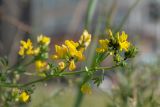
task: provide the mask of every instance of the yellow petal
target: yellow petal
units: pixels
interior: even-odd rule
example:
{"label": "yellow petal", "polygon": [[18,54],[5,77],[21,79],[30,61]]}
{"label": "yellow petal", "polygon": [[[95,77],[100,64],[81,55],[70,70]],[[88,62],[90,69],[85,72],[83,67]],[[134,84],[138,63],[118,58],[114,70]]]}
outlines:
{"label": "yellow petal", "polygon": [[122,52],[123,48],[125,51],[129,51],[128,50],[130,46],[130,43],[126,41],[118,44],[120,44],[120,49]]}
{"label": "yellow petal", "polygon": [[65,43],[68,49],[70,54],[72,55],[70,56],[74,56],[77,52],[77,49],[76,49],[78,45],[78,44],[73,42],[73,41],[66,40]]}
{"label": "yellow petal", "polygon": [[56,52],[55,57],[56,55],[55,59],[56,57],[59,58],[63,58],[67,53],[67,47],[64,45],[61,46],[55,45],[55,50]]}
{"label": "yellow petal", "polygon": [[30,96],[25,92],[22,92],[19,97],[19,100],[23,102],[27,102],[28,101]]}
{"label": "yellow petal", "polygon": [[65,63],[63,62],[59,62],[58,64],[60,69],[63,70],[65,67]]}
{"label": "yellow petal", "polygon": [[43,70],[47,67],[47,63],[44,61],[38,60],[35,62],[36,70],[41,71],[39,70]]}
{"label": "yellow petal", "polygon": [[23,47],[20,47],[19,54],[20,56],[24,56],[24,51],[25,51]]}
{"label": "yellow petal", "polygon": [[109,40],[105,39],[103,40],[99,40],[100,47],[95,50],[99,53],[102,53],[108,50],[108,48]]}
{"label": "yellow petal", "polygon": [[85,58],[81,51],[77,51],[75,54],[75,55],[78,59],[78,60],[82,61],[86,59]]}
{"label": "yellow petal", "polygon": [[72,60],[70,61],[69,70],[72,71],[76,69],[76,64],[75,66],[74,60]]}
{"label": "yellow petal", "polygon": [[120,39],[120,42],[123,42],[127,40],[128,36],[124,31],[123,31],[119,39]]}

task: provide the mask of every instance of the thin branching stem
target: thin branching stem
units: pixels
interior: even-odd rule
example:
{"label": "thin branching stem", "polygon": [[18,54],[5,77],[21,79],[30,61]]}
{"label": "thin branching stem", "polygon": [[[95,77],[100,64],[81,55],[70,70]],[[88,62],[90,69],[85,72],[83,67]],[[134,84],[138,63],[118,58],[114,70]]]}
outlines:
{"label": "thin branching stem", "polygon": [[51,79],[55,77],[60,77],[75,75],[79,74],[86,73],[89,71],[105,70],[108,70],[113,69],[119,66],[117,65],[110,67],[97,67],[88,69],[88,71],[84,70],[71,72],[66,72],[68,71],[64,72],[63,72],[58,75],[50,75],[46,77],[35,80],[24,84],[20,84],[6,83],[1,82],[0,85],[2,87],[8,87],[13,88],[14,87],[21,88],[36,84],[37,83],[45,81]]}

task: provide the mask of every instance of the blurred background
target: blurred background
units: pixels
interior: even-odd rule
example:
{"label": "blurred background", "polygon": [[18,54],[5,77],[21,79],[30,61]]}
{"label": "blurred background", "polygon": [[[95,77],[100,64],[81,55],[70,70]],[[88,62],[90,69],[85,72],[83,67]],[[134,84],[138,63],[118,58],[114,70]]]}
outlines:
{"label": "blurred background", "polygon": [[[78,38],[83,30],[85,25],[85,20],[87,12],[88,0],[28,0],[0,0],[0,55],[9,55],[13,60],[17,60],[11,56],[15,56],[18,48],[18,41],[29,36],[33,39],[35,39],[34,35],[35,36],[42,33],[53,38],[57,42],[63,41],[66,38]],[[160,0],[141,0],[140,1],[130,13],[123,26],[123,30],[125,30],[130,36],[130,38],[135,39],[138,43],[135,45],[139,46],[141,62],[142,61],[146,63],[151,63],[157,60],[156,55],[160,54]],[[95,7],[93,11],[93,19],[91,24],[91,28],[92,28],[90,32],[93,34],[97,24],[101,22],[101,31],[103,31],[105,27],[106,20],[109,13],[111,14],[111,25],[113,29],[120,24],[125,16],[136,0],[102,0],[100,1],[96,1]],[[52,43],[55,44],[55,42]]]}
{"label": "blurred background", "polygon": [[[86,20],[88,13],[89,1],[95,1],[92,5],[91,15],[90,25],[88,26],[89,30],[93,36],[101,34],[105,29],[107,25],[108,28],[124,30],[129,34],[129,39],[135,43],[138,48],[139,52],[137,57],[134,62],[137,64],[136,67],[140,64],[145,65],[145,64],[154,65],[159,65],[160,47],[160,0],[0,0],[0,56],[5,56],[6,54],[9,58],[9,63],[12,65],[16,63],[18,59],[17,51],[19,50],[19,41],[23,39],[30,38],[35,41],[37,35],[41,34],[41,33],[51,37],[53,41],[51,44],[52,48],[56,43],[61,44],[65,39],[69,39],[78,40],[81,34],[86,26]],[[32,103],[28,106],[35,107],[40,107],[43,100],[38,97],[39,93],[45,93],[41,95],[45,98],[50,102],[46,104],[52,103],[57,104],[64,102],[69,106],[72,101],[67,103],[65,98],[71,97],[71,99],[75,99],[73,94],[73,98],[67,94],[63,97],[60,92],[60,100],[54,99],[53,102],[47,99],[46,96],[46,89],[51,91],[54,93],[62,86],[58,86],[58,89],[57,88],[53,90],[49,88],[44,89],[41,85],[33,99],[40,99]],[[98,92],[92,95],[93,96],[88,96],[86,100],[87,104],[93,106],[98,107],[91,101],[98,101],[104,106],[106,101],[106,97],[103,92],[96,91]],[[106,78],[104,82],[101,86],[101,89],[110,90],[113,80]],[[144,67],[137,70],[141,71],[145,71]],[[149,67],[149,71],[153,71],[153,68]],[[51,107],[48,105],[44,105],[41,107]],[[155,68],[159,71],[160,70],[158,67],[154,67]],[[72,93],[74,90],[69,90],[71,91],[67,93]],[[55,107],[62,107],[59,105],[55,105]],[[116,80],[113,75],[112,79]],[[98,34],[96,31],[98,26]],[[158,107],[157,105],[152,107]],[[112,107],[112,106],[105,106],[108,107]],[[140,75],[139,73],[135,75]]]}

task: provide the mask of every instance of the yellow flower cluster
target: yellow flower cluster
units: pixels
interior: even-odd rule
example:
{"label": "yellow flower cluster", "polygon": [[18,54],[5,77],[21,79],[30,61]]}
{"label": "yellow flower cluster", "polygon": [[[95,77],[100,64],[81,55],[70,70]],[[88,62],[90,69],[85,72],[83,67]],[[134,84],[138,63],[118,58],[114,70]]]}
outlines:
{"label": "yellow flower cluster", "polygon": [[[52,61],[53,62],[47,62],[49,61],[48,56],[49,58],[49,45],[51,41],[49,37],[42,35],[38,36],[37,39],[37,46],[33,48],[32,42],[29,38],[27,41],[22,41],[20,42],[21,46],[20,45],[19,55],[23,57],[28,55],[33,56],[33,62],[34,60],[36,70],[40,72],[37,73],[41,75],[39,76],[46,76],[44,77],[51,76],[64,76],[65,73],[64,73],[66,69],[70,71],[72,71],[76,69],[76,63],[85,60],[84,52],[87,48],[89,45],[91,41],[91,34],[89,34],[87,30],[84,30],[84,31],[77,42],[70,40],[65,40],[65,42],[61,45],[55,45],[55,50],[54,54],[51,55]],[[104,39],[99,40],[99,46],[96,50],[97,52],[95,56],[96,56],[96,58],[93,67],[89,68],[85,67],[85,71],[89,74],[87,75],[89,79],[81,86],[81,91],[86,94],[91,94],[92,92],[89,82],[91,80],[93,80],[95,84],[99,85],[103,79],[103,76],[94,78],[94,77],[93,73],[99,70],[105,70],[105,67],[100,67],[99,69],[100,64],[108,55],[112,55],[116,66],[123,66],[127,63],[125,61],[129,58],[133,58],[138,50],[129,42],[128,41],[128,36],[124,31],[121,33],[117,32],[116,35],[114,32],[113,34],[111,30],[108,30],[107,33],[109,37]],[[23,91],[19,96],[19,100],[23,102],[25,102],[29,101],[30,97],[30,96],[27,92]],[[77,74],[81,73],[81,71],[79,72],[72,72],[67,74]],[[113,68],[115,67],[114,65]],[[47,71],[45,72],[42,71]]]}
{"label": "yellow flower cluster", "polygon": [[42,33],[39,37],[38,35],[37,42],[45,45],[49,45],[50,43],[50,38],[42,35]]}
{"label": "yellow flower cluster", "polygon": [[[84,30],[83,34],[81,36],[79,41],[77,42],[75,42],[71,40],[66,40],[65,43],[60,46],[59,45],[55,45],[55,54],[51,56],[54,60],[58,60],[60,59],[64,61],[60,61],[58,64],[60,70],[64,70],[63,69],[68,67],[69,70],[72,71],[76,69],[76,67],[75,62],[79,61],[83,61],[85,58],[83,54],[84,50],[87,48],[91,41],[91,34],[89,34],[87,30]],[[51,41],[49,37],[42,35],[41,35],[37,37],[37,41],[38,45],[37,47],[33,47],[32,44],[31,40],[29,39],[26,41],[21,41],[21,47],[20,45],[19,55],[24,57],[26,55],[32,55],[34,57],[35,61],[35,66],[37,71],[43,71],[48,69],[48,63],[46,61],[48,58],[48,47]]]}
{"label": "yellow flower cluster", "polygon": [[123,31],[120,36],[119,32],[114,36],[111,30],[109,29],[107,32],[109,36],[109,39],[107,39],[99,40],[100,47],[95,50],[99,53],[102,53],[108,51],[113,51],[115,49],[122,51],[125,50],[123,51],[128,51],[129,48],[131,44],[129,44],[131,43],[127,41],[128,35]]}
{"label": "yellow flower cluster", "polygon": [[46,36],[42,35],[41,35],[37,37],[37,41],[38,45],[37,47],[33,47],[32,42],[29,38],[27,41],[22,41],[20,42],[21,44],[19,52],[19,55],[24,57],[26,55],[32,55],[34,57],[35,61],[35,66],[37,71],[41,71],[46,70],[48,69],[48,65],[46,61],[46,60],[48,57],[48,46],[50,43],[50,38]]}
{"label": "yellow flower cluster", "polygon": [[24,40],[20,41],[21,47],[20,45],[19,55],[23,56],[24,57],[26,55],[33,55],[34,53],[34,52],[31,40],[29,39],[26,41],[22,41]]}
{"label": "yellow flower cluster", "polygon": [[[22,41],[24,40],[20,41],[21,46],[20,47],[19,54],[20,56],[31,55],[36,55],[40,52],[40,48],[39,47],[35,49],[33,49],[32,41],[29,39],[26,41]],[[43,45],[47,45],[48,46],[50,42],[50,38],[46,36],[41,35],[37,37],[37,42]]]}
{"label": "yellow flower cluster", "polygon": [[64,62],[61,62],[59,63],[60,69],[63,69],[65,65],[69,65],[69,70],[72,71],[76,69],[75,61],[83,61],[85,58],[83,54],[84,50],[87,48],[91,41],[91,33],[90,35],[86,29],[81,36],[79,42],[75,42],[71,40],[66,40],[65,43],[60,46],[59,45],[55,45],[55,54],[51,56],[53,57],[52,58],[55,60],[62,59],[67,61],[64,61],[68,63],[69,64],[65,64]]}
{"label": "yellow flower cluster", "polygon": [[100,48],[97,48],[96,51],[100,53],[107,51],[108,49],[109,40],[105,39],[106,40],[99,40]]}
{"label": "yellow flower cluster", "polygon": [[21,93],[19,97],[19,99],[21,102],[25,102],[25,103],[29,101],[30,95],[26,92],[25,91]]}
{"label": "yellow flower cluster", "polygon": [[48,65],[46,61],[38,60],[36,60],[35,63],[36,69],[37,71],[41,71],[49,69]]}
{"label": "yellow flower cluster", "polygon": [[[71,71],[75,70],[76,68],[76,64],[78,61],[82,61],[85,60],[84,52],[85,50],[89,45],[91,41],[91,34],[89,34],[87,30],[84,30],[78,41],[79,42],[77,42],[70,40],[65,40],[64,44],[60,45],[55,45],[55,53],[51,56],[53,60],[57,60],[58,62],[57,66],[59,70],[63,71],[64,69],[68,69]],[[120,55],[120,52],[124,52],[125,58],[123,59],[125,59],[132,56],[131,53],[134,53],[130,51],[136,50],[129,47],[131,47],[131,43],[127,41],[128,36],[124,31],[120,34],[118,31],[115,35],[110,29],[108,31],[107,29],[108,39],[103,39],[99,40],[99,44],[100,46],[95,50],[99,53],[105,53],[107,52],[111,55],[115,54],[114,55],[114,60],[118,62],[120,62],[122,58],[121,59],[121,55],[118,56],[119,53]],[[42,35],[41,35],[37,37],[37,43],[38,43],[37,47],[33,47],[31,40],[29,39],[26,41],[22,41],[20,42],[21,44],[19,52],[19,55],[23,56],[23,57],[27,55],[31,55],[34,57],[35,65],[37,71],[45,71],[49,70],[50,67],[48,63],[47,62],[48,57],[49,45],[51,41],[49,37]]]}

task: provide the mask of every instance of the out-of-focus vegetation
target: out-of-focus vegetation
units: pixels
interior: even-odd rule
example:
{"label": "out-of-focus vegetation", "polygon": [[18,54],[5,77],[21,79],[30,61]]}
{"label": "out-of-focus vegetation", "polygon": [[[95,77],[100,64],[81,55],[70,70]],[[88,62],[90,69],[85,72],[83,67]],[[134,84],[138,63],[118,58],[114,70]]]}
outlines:
{"label": "out-of-focus vegetation", "polygon": [[[113,83],[111,85],[110,83],[111,90],[106,89],[106,90],[99,88],[94,87],[92,95],[85,95],[84,99],[82,103],[81,107],[90,107],[88,106],[97,107],[159,107],[160,105],[160,92],[159,94],[160,88],[160,80],[159,82],[160,76],[160,71],[159,64],[158,62],[155,64],[151,65],[141,64],[137,64],[131,65],[126,68],[120,70],[118,69],[114,71],[115,73],[114,75],[106,77]],[[75,94],[76,90],[73,85],[68,87],[69,86],[61,86],[53,84],[49,84],[49,86],[53,88],[54,90],[49,89],[41,85],[37,89],[32,98],[32,102],[29,105],[29,107],[50,107],[51,105],[55,107],[70,107],[73,105],[75,98]]]}
{"label": "out-of-focus vegetation", "polygon": [[118,72],[116,73],[117,79],[117,83],[113,85],[112,93],[109,95],[108,93],[108,99],[106,100],[107,106],[108,107],[159,107],[160,105],[160,93],[159,95],[160,87],[160,80],[159,82],[160,76],[160,72],[159,63],[158,63],[154,65],[141,65],[143,64],[138,65],[138,64],[130,66],[130,68],[124,70],[123,68],[122,72]]}

